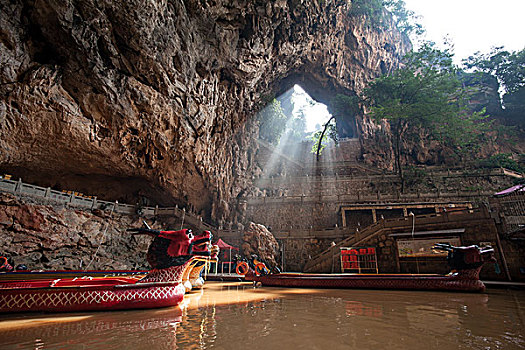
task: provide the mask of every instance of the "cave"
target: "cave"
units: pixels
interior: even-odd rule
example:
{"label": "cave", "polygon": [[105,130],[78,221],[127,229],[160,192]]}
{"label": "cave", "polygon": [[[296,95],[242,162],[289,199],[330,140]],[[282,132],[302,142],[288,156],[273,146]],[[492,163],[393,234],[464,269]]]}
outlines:
{"label": "cave", "polygon": [[337,113],[335,116],[338,139],[356,139],[359,137],[357,123],[358,115],[350,111],[338,111],[333,107],[335,97],[339,95],[352,96],[356,95],[356,91],[333,84],[329,81],[318,81],[318,76],[311,74],[294,72],[294,73],[278,82],[277,95],[278,101],[284,101],[286,96],[296,87],[303,91],[308,97],[316,103],[326,106],[328,113],[332,114]]}
{"label": "cave", "polygon": [[[372,28],[361,19],[347,16],[350,3],[275,2],[226,5],[207,1],[165,2],[150,6],[127,1],[115,1],[101,4],[81,1],[62,3],[35,2],[32,7],[19,0],[10,2],[2,13],[2,35],[4,64],[1,69],[0,170],[41,186],[76,190],[108,200],[121,200],[132,203],[143,199],[152,204],[190,206],[213,223],[242,220],[239,200],[250,187],[258,169],[253,156],[259,148],[254,136],[258,131],[254,116],[263,107],[268,96],[280,96],[298,83],[314,100],[330,106],[331,98],[336,94],[352,95],[360,92],[370,79],[396,66],[402,54],[411,48],[409,40],[393,27]],[[351,115],[348,123],[337,123],[340,138],[366,137]]]}

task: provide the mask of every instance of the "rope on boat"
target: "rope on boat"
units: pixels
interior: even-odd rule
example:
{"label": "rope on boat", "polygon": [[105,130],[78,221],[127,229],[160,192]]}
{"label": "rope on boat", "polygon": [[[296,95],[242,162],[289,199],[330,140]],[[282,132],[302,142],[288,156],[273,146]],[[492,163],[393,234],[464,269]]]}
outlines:
{"label": "rope on boat", "polygon": [[109,218],[102,236],[99,242],[99,244],[91,260],[84,270],[85,271],[87,271],[93,262],[97,255],[100,248],[102,244],[102,242],[105,237],[109,227],[115,208],[118,203],[118,201],[116,201],[113,206],[112,210],[111,210]]}

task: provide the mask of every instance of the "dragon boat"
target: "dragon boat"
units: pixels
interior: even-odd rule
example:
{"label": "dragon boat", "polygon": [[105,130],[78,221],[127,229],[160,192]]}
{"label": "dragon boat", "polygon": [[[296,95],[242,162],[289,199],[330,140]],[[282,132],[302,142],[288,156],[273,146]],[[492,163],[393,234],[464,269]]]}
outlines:
{"label": "dragon boat", "polygon": [[219,249],[218,245],[212,245],[210,251],[210,257],[203,256],[199,256],[194,258],[191,262],[189,268],[185,270],[183,277],[184,284],[187,292],[188,292],[194,289],[199,289],[203,288],[205,281],[202,275],[203,270],[208,266],[210,262],[218,263],[218,257]]}
{"label": "dragon boat", "polygon": [[108,278],[120,276],[130,276],[143,277],[150,271],[146,270],[72,270],[21,270],[19,271],[8,271],[0,272],[0,286],[8,281],[33,280],[50,280],[68,278],[79,278],[83,277],[86,278],[91,277]]}
{"label": "dragon boat", "polygon": [[485,262],[494,261],[494,250],[490,247],[479,248],[478,246],[456,247],[446,244],[436,244],[433,248],[448,252],[447,260],[452,272],[446,275],[432,274],[319,274],[297,273],[261,273],[261,268],[254,270],[248,268],[244,279],[267,286],[288,287],[321,288],[337,288],[386,289],[423,290],[461,291],[470,292],[481,292],[485,290],[485,286],[479,278],[480,271]]}
{"label": "dragon boat", "polygon": [[193,236],[191,230],[165,231],[139,228],[128,230],[135,234],[146,234],[154,237],[148,249],[147,260],[152,269],[142,274],[125,273],[121,274],[113,274],[111,270],[109,275],[99,276],[100,271],[95,272],[85,271],[82,277],[59,274],[60,278],[52,279],[14,279],[0,281],[0,313],[43,311],[50,312],[66,312],[168,307],[178,305],[183,299],[185,292],[183,276],[192,266],[192,262],[202,257],[210,256],[209,242],[211,241],[211,233],[207,232],[199,236]]}

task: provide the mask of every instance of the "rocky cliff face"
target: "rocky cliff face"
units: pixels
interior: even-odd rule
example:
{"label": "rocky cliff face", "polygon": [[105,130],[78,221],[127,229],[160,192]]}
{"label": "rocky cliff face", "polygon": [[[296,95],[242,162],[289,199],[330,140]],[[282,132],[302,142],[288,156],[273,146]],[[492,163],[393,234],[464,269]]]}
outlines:
{"label": "rocky cliff face", "polygon": [[250,260],[253,255],[256,255],[258,259],[264,262],[270,270],[274,271],[279,267],[280,255],[279,244],[271,232],[263,225],[249,222],[243,233],[243,242],[241,247],[243,256]]}
{"label": "rocky cliff face", "polygon": [[0,170],[41,185],[80,191],[111,200],[134,201],[142,197],[159,204],[189,204],[215,222],[243,220],[236,216],[235,199],[251,181],[257,124],[252,118],[267,96],[280,93],[298,82],[313,97],[325,103],[332,94],[357,92],[373,77],[392,68],[411,44],[393,28],[373,29],[362,19],[350,18],[347,14],[352,2],[345,0],[280,0],[276,1],[222,0],[141,1],[137,0],[96,1],[92,0],[11,0],[2,2],[0,16]]}
{"label": "rocky cliff face", "polygon": [[93,213],[84,211],[68,209],[60,206],[44,205],[17,199],[13,196],[2,194],[0,200],[0,255],[11,258],[15,265],[24,264],[30,269],[83,269],[87,268],[92,269],[145,269],[149,268],[145,258],[149,243],[151,238],[143,236],[133,236],[125,230],[131,227],[141,227],[142,222],[137,219],[108,212],[98,211]]}

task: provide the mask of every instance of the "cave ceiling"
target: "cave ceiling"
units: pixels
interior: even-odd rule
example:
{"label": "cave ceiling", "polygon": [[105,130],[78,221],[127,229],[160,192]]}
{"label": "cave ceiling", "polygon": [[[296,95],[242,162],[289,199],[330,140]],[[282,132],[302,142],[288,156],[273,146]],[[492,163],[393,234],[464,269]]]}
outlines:
{"label": "cave ceiling", "polygon": [[268,2],[241,0],[215,1],[67,0],[63,1],[13,0],[2,4],[0,15],[0,151],[0,171],[12,173],[36,184],[76,190],[106,199],[133,201],[142,197],[153,203],[184,205],[216,222],[239,220],[236,199],[250,184],[256,173],[252,155],[257,151],[257,125],[253,117],[268,96],[277,96],[297,83],[318,101],[327,104],[335,93],[357,93],[375,76],[396,66],[401,56],[410,48],[410,42],[388,22],[381,28],[373,28],[362,18],[348,17],[351,1],[331,0],[323,1],[281,0]]}

